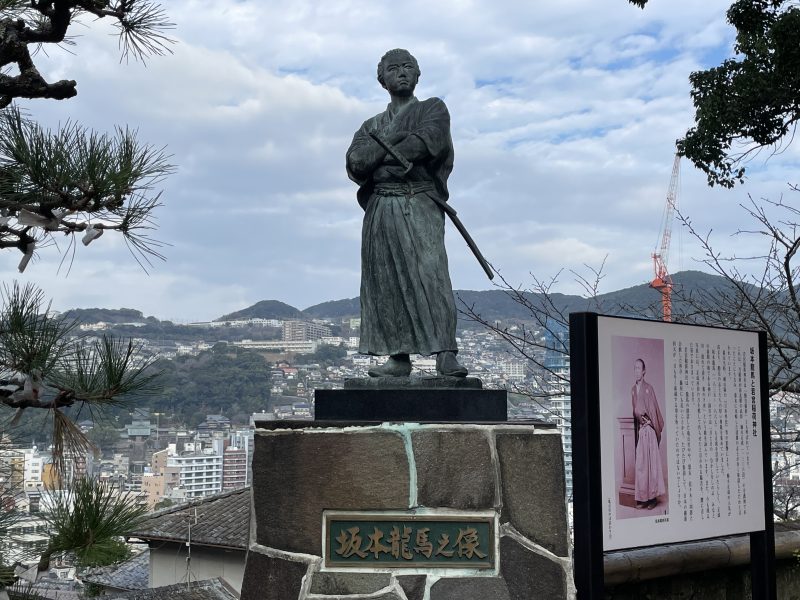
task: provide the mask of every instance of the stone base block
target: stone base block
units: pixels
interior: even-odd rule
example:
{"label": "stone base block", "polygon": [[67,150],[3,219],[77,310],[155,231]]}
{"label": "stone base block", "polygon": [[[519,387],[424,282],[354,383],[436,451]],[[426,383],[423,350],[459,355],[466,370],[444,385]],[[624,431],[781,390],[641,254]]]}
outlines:
{"label": "stone base block", "polygon": [[[256,430],[253,468],[254,492],[250,547],[241,598],[245,600],[311,600],[361,598],[392,600],[564,600],[571,580],[561,440],[555,430],[528,424],[465,424],[461,423],[353,425],[343,422],[335,426],[319,423],[303,428],[282,428],[279,422]],[[447,514],[473,511],[493,515],[496,523],[495,569],[398,568],[388,563],[326,569],[323,565],[323,511]]]}
{"label": "stone base block", "polygon": [[305,563],[287,560],[270,556],[258,552],[248,551],[245,569],[246,576],[243,581],[240,598],[281,598],[292,599],[300,596],[308,567]]}

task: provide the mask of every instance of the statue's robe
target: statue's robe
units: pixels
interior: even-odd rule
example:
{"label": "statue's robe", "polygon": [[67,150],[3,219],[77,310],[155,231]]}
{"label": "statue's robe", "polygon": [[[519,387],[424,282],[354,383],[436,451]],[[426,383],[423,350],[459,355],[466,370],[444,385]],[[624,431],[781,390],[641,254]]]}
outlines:
{"label": "statue's robe", "polygon": [[[361,321],[360,352],[373,355],[418,354],[427,355],[444,351],[457,351],[455,336],[457,319],[444,242],[444,213],[431,197],[448,200],[447,180],[453,166],[453,147],[450,132],[450,117],[444,102],[437,98],[420,101],[414,99],[393,114],[390,108],[366,121],[356,133],[347,154],[347,173],[359,185],[358,200],[365,212],[362,229]],[[356,167],[373,161],[383,151],[369,135],[370,130],[390,138],[393,132],[408,131],[423,141],[428,155],[414,162],[412,170],[405,174],[397,162],[386,161],[366,175]]]}

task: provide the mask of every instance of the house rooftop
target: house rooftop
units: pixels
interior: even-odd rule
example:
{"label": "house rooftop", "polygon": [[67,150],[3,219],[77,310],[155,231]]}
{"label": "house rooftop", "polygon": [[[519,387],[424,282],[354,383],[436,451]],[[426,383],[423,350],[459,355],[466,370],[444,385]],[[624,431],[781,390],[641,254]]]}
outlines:
{"label": "house rooftop", "polygon": [[103,596],[104,600],[238,600],[240,596],[236,591],[221,578],[207,580],[188,583],[180,583],[156,588]]}
{"label": "house rooftop", "polygon": [[81,577],[82,581],[122,590],[141,590],[149,588],[149,549],[148,549],[120,564],[112,565],[90,569]]}
{"label": "house rooftop", "polygon": [[249,540],[250,507],[251,489],[246,487],[205,497],[201,499],[160,510],[150,515],[139,528],[129,533],[127,537],[136,537],[144,540],[184,542],[188,541],[189,524],[191,523],[191,543],[197,545],[247,550]]}

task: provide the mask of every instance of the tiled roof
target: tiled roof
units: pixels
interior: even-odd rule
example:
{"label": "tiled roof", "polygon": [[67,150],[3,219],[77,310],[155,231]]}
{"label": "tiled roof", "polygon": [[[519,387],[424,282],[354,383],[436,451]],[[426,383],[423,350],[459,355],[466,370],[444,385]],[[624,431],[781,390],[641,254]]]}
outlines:
{"label": "tiled roof", "polygon": [[156,588],[103,596],[103,600],[239,600],[239,594],[221,578],[189,583],[182,583]]}
{"label": "tiled roof", "polygon": [[[80,600],[85,597],[82,591],[76,591],[68,589],[64,587],[51,587],[44,583],[39,583],[32,586],[21,585],[22,597],[28,597],[57,600]],[[29,596],[25,596],[24,593],[36,594]],[[11,598],[16,597],[12,595]]]}
{"label": "tiled roof", "polygon": [[183,542],[188,540],[189,523],[191,523],[191,540],[193,544],[247,550],[249,537],[250,503],[251,489],[247,487],[206,497],[196,501],[164,509],[149,516],[140,527],[127,536],[149,540],[161,540]]}
{"label": "tiled roof", "polygon": [[120,564],[91,569],[81,576],[82,581],[123,590],[141,590],[149,587],[149,549],[135,556]]}

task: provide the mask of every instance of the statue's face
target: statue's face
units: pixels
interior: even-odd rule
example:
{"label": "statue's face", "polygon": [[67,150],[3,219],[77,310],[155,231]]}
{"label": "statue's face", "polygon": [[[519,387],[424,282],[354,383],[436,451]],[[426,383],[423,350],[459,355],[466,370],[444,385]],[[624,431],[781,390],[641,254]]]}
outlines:
{"label": "statue's face", "polygon": [[412,95],[416,86],[418,77],[417,68],[412,58],[407,54],[400,54],[389,57],[384,63],[383,78],[384,86],[392,95],[403,96]]}

